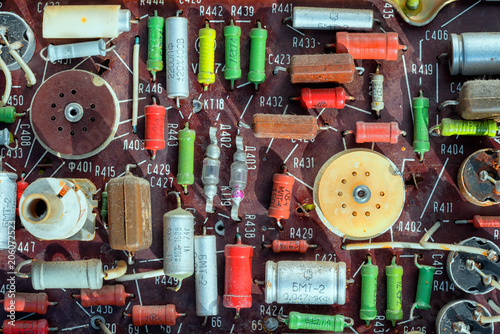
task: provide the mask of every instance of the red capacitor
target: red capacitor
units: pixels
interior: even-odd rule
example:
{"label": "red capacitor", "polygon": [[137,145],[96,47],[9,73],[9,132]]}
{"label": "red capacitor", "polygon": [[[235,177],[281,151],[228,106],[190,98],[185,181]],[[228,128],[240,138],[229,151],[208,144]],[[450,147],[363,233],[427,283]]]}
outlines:
{"label": "red capacitor", "polygon": [[272,245],[272,249],[274,253],[287,252],[297,252],[304,253],[306,252],[308,248],[316,247],[317,246],[310,245],[306,242],[308,241],[301,239],[303,240],[273,240]]}
{"label": "red capacitor", "polygon": [[4,302],[4,310],[7,312],[13,311],[30,313],[45,314],[47,311],[47,307],[51,305],[57,305],[57,303],[48,301],[48,295],[45,293],[29,293],[17,292],[15,293],[6,293]]}
{"label": "red capacitor", "polygon": [[397,122],[383,123],[367,123],[359,121],[360,122],[356,122],[356,143],[376,142],[379,143],[397,143],[400,135],[406,133],[400,130]]}
{"label": "red capacitor", "polygon": [[145,306],[137,305],[133,306],[132,313],[133,326],[155,325],[163,325],[172,326],[176,324],[176,319],[181,316],[185,316],[185,314],[177,313],[176,310],[175,305],[171,304],[165,305],[159,305]]}
{"label": "red capacitor", "polygon": [[337,53],[350,53],[354,59],[369,59],[394,61],[398,59],[399,50],[406,49],[405,45],[400,45],[398,34],[394,32],[382,33],[359,33],[337,32],[335,48]]}
{"label": "red capacitor", "polygon": [[284,228],[280,224],[280,219],[288,219],[290,215],[290,204],[292,195],[293,187],[295,181],[294,177],[286,174],[286,166],[283,170],[283,173],[278,173],[274,174],[273,179],[273,183],[271,199],[270,206],[268,212],[269,217],[275,218],[280,229]]}
{"label": "red capacitor", "polygon": [[102,305],[109,305],[124,306],[127,298],[133,295],[125,292],[124,286],[120,284],[115,285],[105,286],[98,290],[86,289],[81,289],[81,295],[74,295],[75,298],[81,298],[81,303],[83,307],[86,307]]}
{"label": "red capacitor", "polygon": [[241,308],[250,308],[252,305],[252,297],[251,293],[252,281],[252,273],[251,275],[252,265],[253,249],[251,246],[241,244],[241,237],[237,236],[237,244],[227,244],[224,251],[225,257],[225,281],[223,301],[224,307],[236,309],[236,316],[238,317]]}
{"label": "red capacitor", "polygon": [[3,333],[6,334],[46,334],[50,331],[54,331],[56,329],[49,328],[48,322],[44,319],[36,320],[19,320],[11,321],[10,319],[6,319],[3,323]]}
{"label": "red capacitor", "polygon": [[354,100],[354,98],[350,96],[347,96],[345,90],[341,87],[334,88],[315,89],[305,88],[301,89],[301,96],[293,99],[299,99],[303,108],[307,109],[316,108],[330,108],[343,109],[345,106],[345,100]]}
{"label": "red capacitor", "polygon": [[19,206],[20,198],[21,198],[23,194],[25,189],[27,188],[29,184],[24,180],[24,177],[20,177],[22,178],[17,182],[17,199],[16,210],[16,214],[19,215]]}
{"label": "red capacitor", "polygon": [[151,156],[153,160],[156,156],[156,151],[161,150],[165,148],[164,132],[165,124],[165,119],[166,111],[165,107],[156,104],[156,102],[153,98],[153,104],[145,107],[145,140],[144,144],[146,150],[151,150],[153,155]]}
{"label": "red capacitor", "polygon": [[475,228],[499,228],[500,226],[500,217],[498,216],[486,216],[474,215],[472,220],[467,221],[467,222],[472,223]]}

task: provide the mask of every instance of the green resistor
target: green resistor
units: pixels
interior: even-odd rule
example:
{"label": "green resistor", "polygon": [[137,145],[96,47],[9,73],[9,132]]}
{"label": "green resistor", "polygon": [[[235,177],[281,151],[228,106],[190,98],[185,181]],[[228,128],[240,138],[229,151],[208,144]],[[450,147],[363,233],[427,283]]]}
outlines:
{"label": "green resistor", "polygon": [[378,270],[378,266],[372,264],[371,257],[372,256],[368,256],[367,261],[368,262],[361,267],[361,296],[360,319],[361,319],[366,321],[366,325],[369,326],[370,321],[374,320],[377,316],[377,286]]}
{"label": "green resistor", "polygon": [[216,34],[215,30],[209,27],[209,22],[207,19],[205,23],[205,28],[199,29],[199,65],[198,82],[202,84],[205,91],[208,89],[208,85],[215,82],[214,66],[215,48],[215,42]]}
{"label": "green resistor", "polygon": [[267,30],[261,27],[261,22],[257,20],[257,28],[253,28],[250,32],[251,43],[250,50],[250,58],[248,78],[249,82],[255,84],[255,89],[258,90],[258,85],[265,81],[266,47],[267,34]]}
{"label": "green resistor", "polygon": [[16,117],[18,117],[26,115],[26,113],[17,113],[15,107],[11,106],[6,106],[4,107],[0,107],[0,122],[7,123],[14,123],[16,119]]}
{"label": "green resistor", "polygon": [[443,118],[440,124],[436,125],[431,128],[429,132],[433,134],[444,136],[462,135],[469,136],[481,136],[496,137],[498,129],[497,124],[495,120],[458,120],[446,118]]}
{"label": "green resistor", "polygon": [[225,45],[225,68],[224,75],[225,79],[231,81],[231,90],[234,90],[234,81],[241,78],[240,57],[240,43],[241,29],[239,26],[235,26],[232,19],[229,26],[224,27]]}
{"label": "green resistor", "polygon": [[293,311],[294,312],[290,312],[288,316],[282,315],[278,315],[278,319],[286,324],[290,329],[295,330],[300,329],[315,330],[339,332],[343,331],[345,327],[350,327],[353,325],[353,321],[351,318],[345,317],[342,315],[327,315],[309,314],[297,312]]}
{"label": "green resistor", "polygon": [[429,106],[429,102],[428,98],[423,97],[423,93],[424,92],[420,91],[420,95],[412,100],[413,109],[414,135],[413,148],[419,157],[421,163],[424,159],[424,154],[430,150],[429,133],[429,116],[428,112]]}
{"label": "green resistor", "polygon": [[101,209],[100,214],[102,219],[105,220],[106,220],[108,213],[108,199],[107,186],[107,182],[104,189],[103,193],[102,191],[101,204]]}
{"label": "green resistor", "polygon": [[195,131],[189,128],[189,122],[185,122],[185,128],[179,131],[178,135],[179,145],[178,166],[177,183],[183,187],[185,195],[188,193],[187,188],[188,185],[192,185],[194,182],[194,176],[193,172],[194,166],[194,146],[196,134]]}
{"label": "green resistor", "polygon": [[413,313],[415,308],[420,309],[426,310],[431,309],[430,303],[433,286],[434,275],[436,268],[432,266],[418,264],[417,260],[419,255],[415,254],[415,264],[419,271],[418,282],[417,287],[416,298],[414,303],[411,309],[410,315],[410,319],[414,319]]}
{"label": "green resistor", "polygon": [[396,256],[394,256],[390,265],[386,267],[387,287],[387,300],[386,319],[391,321],[393,326],[395,326],[397,320],[401,320],[403,318],[402,301],[402,285],[403,267],[396,264]]}
{"label": "green resistor", "polygon": [[152,74],[152,78],[153,82],[156,81],[156,72],[163,71],[163,57],[162,52],[163,44],[164,18],[157,15],[156,9],[154,12],[154,16],[150,16],[148,20],[148,28],[149,32],[148,41],[148,59],[146,63],[147,69]]}

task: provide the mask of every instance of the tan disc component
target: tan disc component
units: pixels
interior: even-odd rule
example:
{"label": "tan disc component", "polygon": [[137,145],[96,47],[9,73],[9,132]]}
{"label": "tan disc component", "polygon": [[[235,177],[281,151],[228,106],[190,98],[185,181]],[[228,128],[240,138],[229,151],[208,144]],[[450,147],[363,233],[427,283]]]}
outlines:
{"label": "tan disc component", "polygon": [[388,158],[381,154],[368,149],[350,149],[337,154],[327,161],[320,170],[315,180],[313,195],[318,215],[325,226],[337,235],[350,239],[360,240],[373,238],[385,232],[393,225],[400,215],[405,201],[404,181],[399,170]]}

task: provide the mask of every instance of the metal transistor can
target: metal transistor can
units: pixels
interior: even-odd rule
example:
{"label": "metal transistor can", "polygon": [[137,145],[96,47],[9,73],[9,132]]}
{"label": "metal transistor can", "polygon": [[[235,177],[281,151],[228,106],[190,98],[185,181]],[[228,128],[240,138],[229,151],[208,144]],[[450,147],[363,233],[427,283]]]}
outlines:
{"label": "metal transistor can", "polygon": [[213,235],[206,235],[206,229],[204,229],[204,234],[199,236],[194,237],[195,278],[196,300],[196,314],[203,317],[214,316],[218,314],[218,298],[217,275],[216,237]]}
{"label": "metal transistor can", "polygon": [[4,171],[2,167],[1,158],[0,156],[0,194],[2,194],[2,199],[0,202],[0,212],[2,212],[0,224],[0,250],[8,249],[9,243],[9,236],[12,232],[12,237],[15,229],[16,211],[16,206],[17,196],[16,192],[17,186],[16,182],[17,176],[15,173]]}
{"label": "metal transistor can", "polygon": [[181,107],[179,100],[187,98],[189,94],[188,56],[188,22],[187,18],[178,16],[183,12],[177,10],[177,16],[167,18],[165,21],[165,48],[166,70],[166,91],[167,97],[176,100],[177,109]]}

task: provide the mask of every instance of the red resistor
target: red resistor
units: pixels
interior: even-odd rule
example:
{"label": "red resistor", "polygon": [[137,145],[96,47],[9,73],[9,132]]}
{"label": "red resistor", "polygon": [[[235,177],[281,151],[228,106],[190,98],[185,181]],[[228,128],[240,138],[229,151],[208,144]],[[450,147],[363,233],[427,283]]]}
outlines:
{"label": "red resistor", "polygon": [[354,59],[369,59],[394,61],[398,59],[399,50],[406,49],[406,46],[399,44],[399,39],[398,34],[393,32],[383,33],[359,33],[337,32],[335,48],[337,53],[350,53]]}
{"label": "red resistor", "polygon": [[379,143],[397,143],[400,135],[406,135],[405,132],[400,130],[397,122],[383,123],[367,123],[360,121],[356,123],[356,129],[355,133],[356,137],[356,143],[376,142]]}
{"label": "red resistor", "polygon": [[165,119],[166,111],[165,107],[156,104],[155,98],[153,98],[153,104],[145,107],[145,150],[152,150],[152,155],[151,160],[155,159],[157,150],[161,150],[165,148],[164,132],[165,124]]}
{"label": "red resistor", "polygon": [[354,97],[348,96],[345,91],[342,87],[337,87],[335,88],[314,89],[306,88],[302,88],[300,97],[293,97],[292,100],[300,100],[302,107],[306,109],[319,108],[328,108],[343,109],[345,106],[345,100],[354,100]]}
{"label": "red resistor", "polygon": [[500,226],[500,216],[486,216],[474,215],[472,220],[455,220],[456,225],[457,224],[461,224],[472,223],[475,228],[499,228]]}
{"label": "red resistor", "polygon": [[186,316],[186,314],[176,312],[175,305],[171,304],[165,305],[159,305],[145,306],[137,305],[133,306],[132,313],[132,321],[134,326],[155,325],[163,325],[172,326],[176,324],[176,319],[182,316]]}
{"label": "red resistor", "polygon": [[126,301],[126,297],[133,297],[133,295],[125,292],[124,286],[120,284],[105,286],[99,290],[85,289],[81,289],[81,295],[73,295],[74,298],[81,298],[81,303],[83,307],[86,307],[102,305],[107,305],[124,306]]}
{"label": "red resistor", "polygon": [[29,184],[25,181],[23,175],[20,180],[17,183],[17,199],[16,210],[16,214],[19,215],[19,205],[20,199],[22,196],[25,190],[28,186]]}
{"label": "red resistor", "polygon": [[6,319],[3,323],[3,334],[46,334],[50,331],[57,331],[57,328],[49,328],[48,322],[44,319],[36,320],[19,320],[11,321],[10,319]]}
{"label": "red resistor", "polygon": [[251,293],[252,281],[252,273],[251,275],[252,265],[253,249],[251,246],[241,244],[241,236],[237,235],[237,240],[236,244],[227,244],[224,251],[225,255],[225,281],[223,301],[224,307],[236,309],[236,317],[239,317],[240,309],[243,308],[250,308],[252,305],[252,297]]}
{"label": "red resistor", "polygon": [[292,195],[293,187],[295,181],[294,177],[287,174],[286,175],[287,169],[285,165],[283,168],[283,173],[278,173],[274,174],[273,179],[273,183],[271,199],[270,206],[268,212],[269,217],[275,218],[280,229],[284,229],[280,222],[281,219],[288,219],[290,215],[290,204]]}
{"label": "red resistor", "polygon": [[48,295],[45,293],[31,293],[18,292],[14,293],[6,293],[5,298],[2,302],[4,303],[4,310],[8,312],[12,311],[21,312],[42,314],[46,314],[48,306],[57,305],[57,302],[48,302]]}
{"label": "red resistor", "polygon": [[264,245],[268,248],[272,248],[273,253],[288,252],[296,252],[305,253],[308,248],[317,248],[317,245],[309,245],[306,240],[273,240],[271,245]]}

